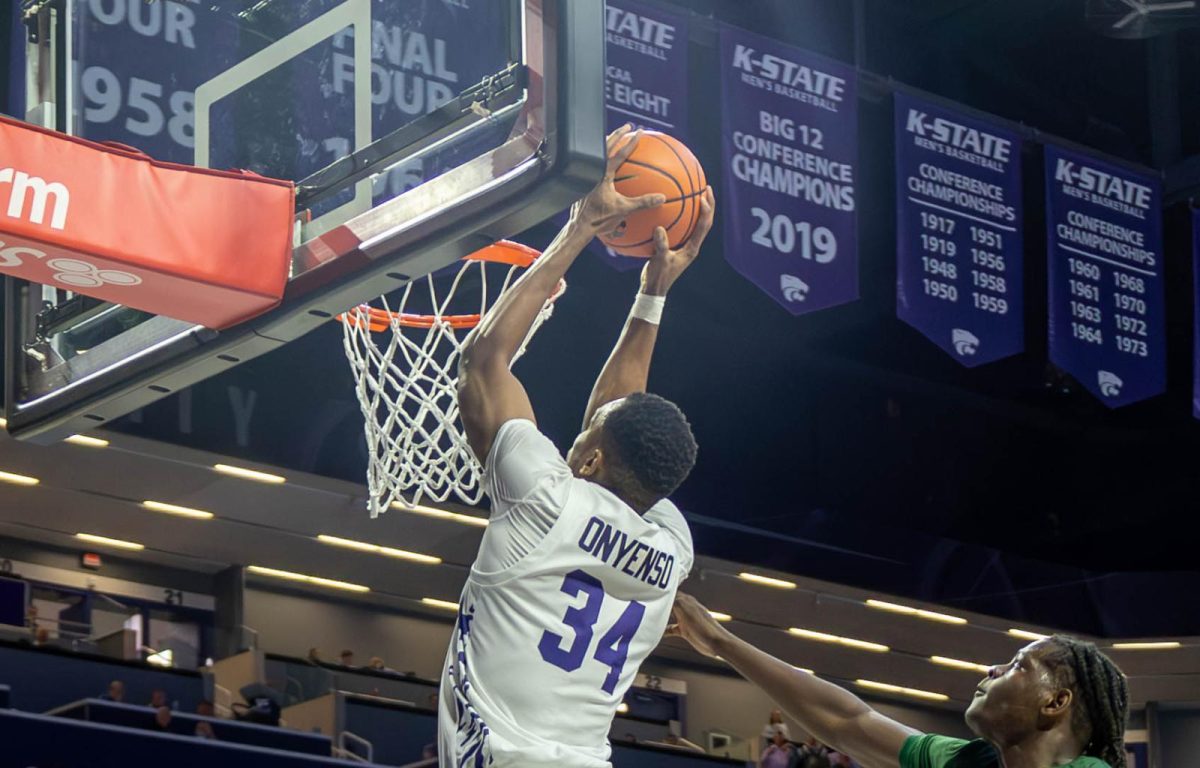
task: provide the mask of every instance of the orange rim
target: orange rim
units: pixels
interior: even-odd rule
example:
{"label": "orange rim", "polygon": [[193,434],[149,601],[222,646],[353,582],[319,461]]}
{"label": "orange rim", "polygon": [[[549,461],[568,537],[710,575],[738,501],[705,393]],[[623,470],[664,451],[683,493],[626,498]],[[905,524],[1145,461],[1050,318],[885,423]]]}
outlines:
{"label": "orange rim", "polygon": [[[467,314],[439,316],[404,313],[380,309],[364,304],[358,306],[354,312],[337,315],[336,320],[357,328],[365,322],[369,331],[378,333],[389,329],[393,322],[402,327],[428,329],[440,323],[455,329],[470,329],[478,325],[481,320],[481,314]],[[529,267],[542,253],[536,249],[513,241],[501,240],[463,257],[463,261],[477,261],[503,264],[523,268]],[[561,281],[549,301],[555,301],[565,289],[565,282]]]}

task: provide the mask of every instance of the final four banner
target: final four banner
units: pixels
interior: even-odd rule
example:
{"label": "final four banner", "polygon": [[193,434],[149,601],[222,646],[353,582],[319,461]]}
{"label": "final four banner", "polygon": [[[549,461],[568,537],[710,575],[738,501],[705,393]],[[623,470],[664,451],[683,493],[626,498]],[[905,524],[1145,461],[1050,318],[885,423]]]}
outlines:
{"label": "final four banner", "polygon": [[[243,167],[268,175],[300,179],[351,151],[354,133],[352,95],[356,76],[370,77],[374,138],[379,138],[448,101],[465,88],[506,66],[508,54],[503,28],[506,10],[502,3],[431,0],[419,4],[372,0],[371,72],[354,72],[352,28],[348,27],[301,51],[215,105],[211,114],[213,167]],[[217,5],[201,3],[82,0],[76,3],[79,135],[96,140],[114,140],[134,146],[161,160],[190,163],[194,158],[195,88],[343,3],[338,0],[310,0],[304,3],[256,3],[252,0]],[[394,196],[447,169],[473,148],[461,145],[434,157],[414,160],[375,178],[376,200]]]}
{"label": "final four banner", "polygon": [[856,212],[857,128],[857,82],[854,68],[734,27],[721,29],[723,160],[726,191],[720,204],[725,223],[725,254],[732,266],[792,313],[797,315],[852,301],[858,297]]}
{"label": "final four banner", "polygon": [[1166,385],[1161,186],[1158,179],[1087,155],[1047,144],[1045,151],[1049,280],[1049,348],[1051,361],[1075,377],[1108,407],[1118,407],[1163,393]]}
{"label": "final four banner", "polygon": [[1023,283],[1023,224],[1021,190],[1021,137],[1010,130],[899,92],[895,93],[897,204],[898,316],[966,366],[973,367],[1024,351]]}
{"label": "final four banner", "polygon": [[[688,59],[689,37],[688,17],[646,5],[635,0],[614,0],[606,5],[606,52],[607,58],[605,88],[608,128],[610,132],[628,122],[636,127],[667,133],[688,144]],[[610,265],[622,271],[642,267],[646,260],[615,255],[597,242],[595,246]]]}

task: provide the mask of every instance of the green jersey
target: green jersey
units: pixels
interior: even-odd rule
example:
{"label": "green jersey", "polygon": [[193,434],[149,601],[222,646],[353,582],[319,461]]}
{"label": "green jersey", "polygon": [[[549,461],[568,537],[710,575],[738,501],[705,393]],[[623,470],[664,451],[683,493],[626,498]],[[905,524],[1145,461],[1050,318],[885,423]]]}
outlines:
{"label": "green jersey", "polygon": [[[901,768],[1000,768],[1001,764],[998,753],[993,746],[982,740],[969,741],[932,734],[908,737],[901,750],[899,760]],[[1094,757],[1080,756],[1062,768],[1109,768],[1108,764]]]}

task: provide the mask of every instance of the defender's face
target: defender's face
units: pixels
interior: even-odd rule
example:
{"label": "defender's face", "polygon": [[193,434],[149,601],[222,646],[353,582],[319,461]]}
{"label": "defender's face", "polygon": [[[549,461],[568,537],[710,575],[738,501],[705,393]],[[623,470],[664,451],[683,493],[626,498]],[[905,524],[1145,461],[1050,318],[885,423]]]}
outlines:
{"label": "defender's face", "polygon": [[1038,641],[1019,651],[1009,663],[994,667],[980,683],[965,716],[968,726],[978,735],[995,743],[1005,741],[1014,736],[1031,732],[1037,728],[1041,709],[1053,698],[1056,689],[1049,669],[1039,660],[1046,641]]}

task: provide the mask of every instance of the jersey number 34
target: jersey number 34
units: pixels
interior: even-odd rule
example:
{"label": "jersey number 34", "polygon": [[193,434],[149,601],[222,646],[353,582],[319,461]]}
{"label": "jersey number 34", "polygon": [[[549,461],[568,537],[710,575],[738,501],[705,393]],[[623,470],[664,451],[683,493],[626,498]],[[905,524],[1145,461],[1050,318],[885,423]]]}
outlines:
{"label": "jersey number 34", "polygon": [[[561,635],[545,630],[538,646],[542,659],[568,672],[574,672],[582,667],[588,654],[606,595],[601,581],[581,570],[574,570],[565,577],[561,592],[575,598],[581,593],[586,595],[585,603],[579,608],[568,608],[562,622],[575,633],[570,642]],[[645,606],[637,602],[631,602],[613,625],[600,639],[594,652],[594,659],[610,669],[601,686],[606,693],[613,694],[627,658],[629,645],[641,624],[645,613]]]}

